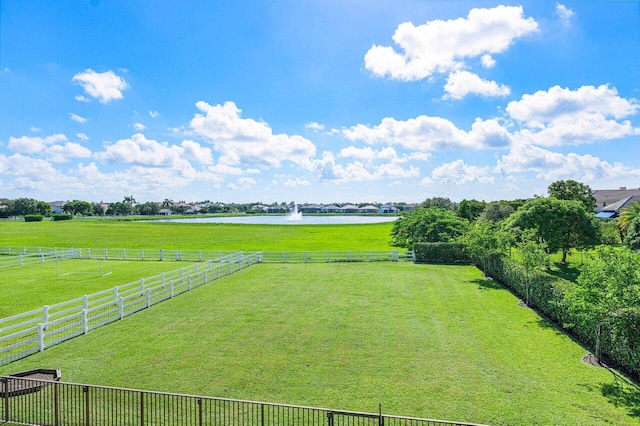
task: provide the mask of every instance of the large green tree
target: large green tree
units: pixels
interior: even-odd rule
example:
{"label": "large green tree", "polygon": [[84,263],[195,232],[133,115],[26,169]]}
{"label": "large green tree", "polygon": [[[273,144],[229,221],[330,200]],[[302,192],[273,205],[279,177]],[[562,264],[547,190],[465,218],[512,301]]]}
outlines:
{"label": "large green tree", "polygon": [[560,180],[552,183],[548,188],[548,196],[563,200],[572,200],[581,202],[588,212],[594,211],[596,205],[596,201],[593,195],[593,191],[588,185],[572,180]]}
{"label": "large green tree", "polygon": [[572,249],[580,249],[591,248],[601,242],[601,233],[600,226],[594,214],[587,211],[581,202],[570,200],[561,200],[551,198],[536,198],[527,203],[505,221],[505,226],[515,234],[518,234],[525,230],[532,229],[534,237],[537,241],[546,245],[549,253],[562,251],[562,262],[565,263],[568,252]]}
{"label": "large green tree", "polygon": [[472,222],[476,220],[484,210],[487,204],[483,201],[471,200],[463,199],[459,204],[457,210],[457,215]]}
{"label": "large green tree", "polygon": [[12,215],[17,216],[22,216],[32,214],[37,214],[38,210],[38,201],[32,198],[19,198],[14,200],[13,209]]}
{"label": "large green tree", "polygon": [[456,210],[456,206],[449,198],[445,197],[433,197],[427,199],[420,203],[420,207],[425,208],[435,207],[445,209],[452,210]]}
{"label": "large green tree", "polygon": [[405,214],[395,221],[391,233],[393,245],[403,247],[412,247],[414,243],[425,242],[447,242],[455,240],[466,232],[469,226],[468,221],[459,217],[451,210],[440,208],[433,207],[429,208],[419,208]]}

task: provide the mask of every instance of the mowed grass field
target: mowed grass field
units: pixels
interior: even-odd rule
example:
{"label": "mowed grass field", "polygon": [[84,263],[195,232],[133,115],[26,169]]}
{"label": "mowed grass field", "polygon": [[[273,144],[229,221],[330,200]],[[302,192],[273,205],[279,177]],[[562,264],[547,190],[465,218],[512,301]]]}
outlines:
{"label": "mowed grass field", "polygon": [[194,249],[265,251],[344,250],[390,250],[390,234],[393,224],[389,223],[354,225],[256,225],[189,223],[130,222],[99,219],[75,219],[70,221],[46,221],[40,222],[0,221],[0,246],[68,247],[93,248]]}
{"label": "mowed grass field", "polygon": [[0,374],[36,368],[59,368],[67,381],[376,412],[380,402],[385,413],[502,425],[639,425],[639,390],[614,372],[584,364],[581,359],[587,351],[528,309],[518,306],[518,299],[470,266],[416,265],[409,263],[343,263],[335,264],[259,264],[199,288],[130,317],[1,368]]}
{"label": "mowed grass field", "polygon": [[[0,268],[0,318],[6,317],[66,301],[139,280],[182,268],[193,264],[192,262],[158,261],[131,261],[111,260],[107,261],[89,260],[63,260],[58,263],[54,261],[17,267]],[[104,275],[100,275],[101,268]]]}

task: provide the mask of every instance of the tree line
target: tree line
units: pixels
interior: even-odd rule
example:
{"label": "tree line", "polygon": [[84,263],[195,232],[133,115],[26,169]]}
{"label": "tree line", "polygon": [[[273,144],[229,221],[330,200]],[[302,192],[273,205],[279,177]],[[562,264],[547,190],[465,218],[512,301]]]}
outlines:
{"label": "tree line", "polygon": [[[418,209],[406,214],[395,222],[392,232],[392,244],[404,247],[414,247],[414,251],[451,262],[472,260],[489,276],[496,278],[520,296],[523,303],[539,309],[563,327],[591,346],[598,361],[605,355],[640,377],[640,203],[634,204],[615,219],[597,219],[594,213],[595,201],[590,187],[575,181],[559,181],[549,185],[547,197],[539,196],[530,200],[502,201],[487,203],[474,200],[464,200],[457,205],[435,201],[439,206],[432,206],[433,200],[428,200]],[[550,254],[561,253],[561,264],[565,264],[571,250],[588,250],[585,261],[578,269],[578,276],[569,282],[547,273],[551,270]]]}

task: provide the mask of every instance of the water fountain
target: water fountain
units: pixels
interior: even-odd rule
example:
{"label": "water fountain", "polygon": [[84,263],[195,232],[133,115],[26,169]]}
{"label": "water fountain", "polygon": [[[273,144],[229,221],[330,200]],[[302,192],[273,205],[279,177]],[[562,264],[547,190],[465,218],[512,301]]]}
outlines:
{"label": "water fountain", "polygon": [[297,206],[294,202],[292,213],[287,217],[287,220],[292,221],[302,221],[302,213],[297,211]]}

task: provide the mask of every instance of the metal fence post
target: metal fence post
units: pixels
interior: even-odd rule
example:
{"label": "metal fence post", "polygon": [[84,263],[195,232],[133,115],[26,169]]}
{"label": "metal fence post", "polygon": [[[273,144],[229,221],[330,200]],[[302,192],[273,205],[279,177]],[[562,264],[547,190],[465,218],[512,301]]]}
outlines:
{"label": "metal fence post", "polygon": [[9,420],[9,378],[2,378],[2,382],[4,385],[4,393],[3,397],[4,403],[4,420],[8,422]]}
{"label": "metal fence post", "polygon": [[144,392],[140,392],[140,426],[144,426],[144,413],[145,415],[144,406]]}
{"label": "metal fence post", "polygon": [[83,386],[83,390],[85,395],[85,426],[90,426],[90,408],[89,391],[89,387],[87,386]]}
{"label": "metal fence post", "polygon": [[203,424],[203,409],[202,405],[203,403],[202,398],[198,398],[197,403],[198,403],[199,417],[199,426],[202,426]]}
{"label": "metal fence post", "polygon": [[59,383],[55,381],[54,386],[54,426],[59,426],[60,424],[60,411],[59,390]]}
{"label": "metal fence post", "polygon": [[333,426],[334,424],[333,412],[329,411],[327,412],[328,426]]}

